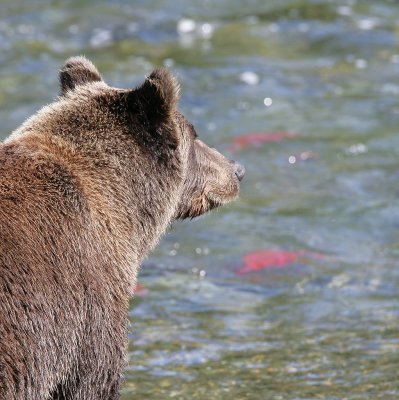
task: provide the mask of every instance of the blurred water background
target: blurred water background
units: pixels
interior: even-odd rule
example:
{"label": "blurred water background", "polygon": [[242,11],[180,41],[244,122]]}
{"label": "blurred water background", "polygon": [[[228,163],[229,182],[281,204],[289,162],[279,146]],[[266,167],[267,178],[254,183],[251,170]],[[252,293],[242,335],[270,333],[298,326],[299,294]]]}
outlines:
{"label": "blurred water background", "polygon": [[[175,224],[143,266],[139,278],[141,289],[131,304],[131,323],[129,362],[122,396],[123,400],[196,399],[382,399],[399,399],[399,236],[399,131],[399,3],[394,0],[246,0],[188,0],[177,2],[161,0],[110,1],[0,0],[0,130],[2,139],[42,105],[52,101],[58,94],[57,70],[68,56],[84,54],[94,61],[108,83],[121,87],[134,87],[157,65],[171,68],[182,83],[181,107],[204,141],[243,163],[247,169],[240,201],[194,221]],[[284,265],[236,275],[246,254],[259,251],[299,252],[302,256]],[[265,144],[248,141],[232,147],[233,141],[250,132],[268,133]]]}

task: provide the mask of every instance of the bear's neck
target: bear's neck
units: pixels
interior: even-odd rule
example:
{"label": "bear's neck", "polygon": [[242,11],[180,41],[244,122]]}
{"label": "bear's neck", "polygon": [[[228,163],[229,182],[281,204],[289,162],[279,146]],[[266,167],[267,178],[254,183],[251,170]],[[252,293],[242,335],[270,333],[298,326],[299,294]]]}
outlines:
{"label": "bear's neck", "polygon": [[[133,143],[122,142],[110,144],[108,140],[89,140],[79,141],[75,135],[68,141],[68,136],[49,131],[42,131],[29,127],[8,141],[9,145],[13,144],[24,147],[24,151],[32,158],[49,158],[74,179],[75,189],[82,198],[83,216],[79,214],[82,210],[70,210],[83,229],[80,234],[92,239],[96,247],[92,252],[104,254],[104,262],[116,264],[111,268],[119,268],[130,282],[134,282],[137,274],[138,268],[143,259],[156,244],[172,220],[182,187],[181,167],[178,160],[169,160],[167,166],[134,147]],[[53,220],[57,221],[57,214]],[[119,255],[113,259],[112,255]]]}

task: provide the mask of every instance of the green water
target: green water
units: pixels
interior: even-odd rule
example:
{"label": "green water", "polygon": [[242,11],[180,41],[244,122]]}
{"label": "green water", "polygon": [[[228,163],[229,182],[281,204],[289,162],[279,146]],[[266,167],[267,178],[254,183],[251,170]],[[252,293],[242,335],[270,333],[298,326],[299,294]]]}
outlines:
{"label": "green water", "polygon": [[[248,168],[239,202],[197,220],[175,224],[143,266],[139,279],[146,291],[131,301],[131,342],[122,400],[197,399],[307,399],[399,399],[399,202],[399,98],[399,3],[395,1],[240,0],[132,1],[1,1],[0,6],[0,97],[1,134],[3,138],[39,107],[55,98],[58,92],[57,69],[66,57],[83,53],[95,62],[109,83],[122,87],[136,86],[154,66],[167,65],[178,75],[183,87],[181,108],[206,142],[229,154],[232,139],[244,133],[294,131],[297,136],[275,143],[243,148],[231,155]],[[317,252],[326,256],[301,259],[291,265],[238,276],[234,272],[247,252],[265,249]],[[309,161],[298,161],[303,152],[313,155]],[[270,108],[264,105],[264,98],[273,99]]]}

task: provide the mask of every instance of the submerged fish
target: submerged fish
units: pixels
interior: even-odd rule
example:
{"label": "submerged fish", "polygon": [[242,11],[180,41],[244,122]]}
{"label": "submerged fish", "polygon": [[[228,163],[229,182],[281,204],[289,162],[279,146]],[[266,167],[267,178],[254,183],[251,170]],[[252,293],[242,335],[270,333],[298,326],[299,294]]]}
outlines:
{"label": "submerged fish", "polygon": [[147,289],[142,285],[140,283],[136,283],[136,284],[132,290],[131,292],[131,296],[144,296],[148,293],[148,289]]}
{"label": "submerged fish", "polygon": [[261,270],[263,269],[283,267],[293,263],[302,257],[319,258],[325,258],[322,254],[304,251],[292,251],[270,250],[260,250],[262,251],[257,251],[246,254],[243,258],[243,264],[240,268],[236,270],[236,274],[240,275]]}
{"label": "submerged fish", "polygon": [[296,133],[288,131],[283,131],[279,132],[255,132],[243,134],[235,138],[233,141],[231,148],[232,151],[236,151],[244,148],[253,147],[260,147],[263,143],[270,142],[279,142],[285,139],[290,138],[296,137],[297,135]]}

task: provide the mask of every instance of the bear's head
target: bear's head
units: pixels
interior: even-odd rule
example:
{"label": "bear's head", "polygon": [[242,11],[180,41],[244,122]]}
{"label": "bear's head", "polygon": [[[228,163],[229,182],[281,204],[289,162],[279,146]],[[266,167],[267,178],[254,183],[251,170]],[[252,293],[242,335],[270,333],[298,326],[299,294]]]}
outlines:
{"label": "bear's head", "polygon": [[[84,110],[84,115],[96,112],[96,120],[102,121],[102,125],[112,124],[113,136],[117,130],[128,148],[128,137],[144,153],[150,156],[154,161],[151,168],[167,170],[174,169],[177,173],[169,175],[179,176],[177,195],[172,219],[193,218],[236,198],[239,191],[239,184],[245,173],[244,166],[228,159],[214,149],[209,147],[199,139],[193,126],[177,109],[180,88],[172,74],[165,69],[156,69],[146,79],[142,85],[134,89],[121,89],[111,88],[103,82],[102,78],[93,64],[83,57],[75,57],[66,61],[60,72],[61,90],[61,98],[76,99],[76,103],[89,92],[90,97],[98,99],[96,107],[91,100],[91,108],[96,110]],[[113,151],[108,147],[107,152]],[[104,111],[99,111],[98,106]],[[119,129],[115,128],[119,123]]]}

